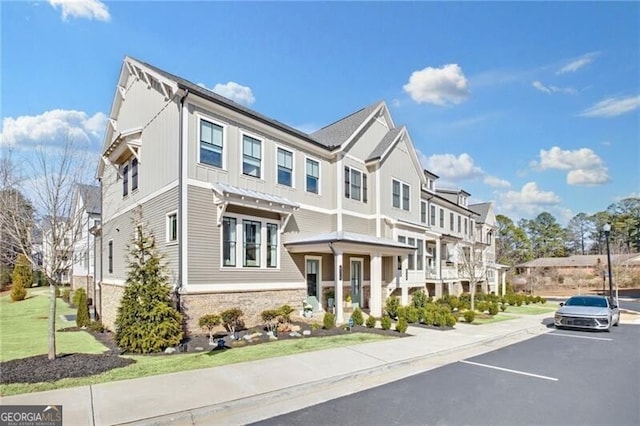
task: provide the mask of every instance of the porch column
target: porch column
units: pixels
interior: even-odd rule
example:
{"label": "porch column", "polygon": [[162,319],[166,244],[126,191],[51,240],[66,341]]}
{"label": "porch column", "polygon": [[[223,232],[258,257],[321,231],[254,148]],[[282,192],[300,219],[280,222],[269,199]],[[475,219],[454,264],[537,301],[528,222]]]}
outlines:
{"label": "porch column", "polygon": [[336,323],[341,325],[344,321],[343,310],[343,288],[342,284],[343,276],[343,254],[341,250],[334,250],[334,265],[335,269],[334,274],[335,296],[335,303]]}
{"label": "porch column", "polygon": [[382,317],[382,258],[380,253],[374,253],[371,255],[370,272],[370,315],[377,317]]}
{"label": "porch column", "polygon": [[436,286],[435,297],[441,299],[444,291],[444,286],[442,274],[441,263],[441,242],[440,238],[436,238],[435,257],[434,262],[435,264],[436,276],[439,281],[439,286],[436,282]]}
{"label": "porch column", "polygon": [[501,294],[503,297],[506,293],[506,270],[504,270],[500,269],[501,281]]}

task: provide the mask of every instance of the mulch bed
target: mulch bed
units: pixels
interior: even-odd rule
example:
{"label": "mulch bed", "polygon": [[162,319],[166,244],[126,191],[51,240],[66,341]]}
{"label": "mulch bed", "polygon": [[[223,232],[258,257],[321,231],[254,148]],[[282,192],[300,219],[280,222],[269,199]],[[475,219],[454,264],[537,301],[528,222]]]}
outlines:
{"label": "mulch bed", "polygon": [[[0,363],[0,384],[51,382],[66,378],[90,376],[132,364],[134,360],[120,356],[124,353],[115,342],[113,333],[109,332],[97,333],[75,327],[71,327],[59,331],[74,332],[87,332],[107,347],[108,351],[102,354],[86,354],[82,353],[60,354],[55,359],[50,361],[46,355],[41,355],[8,361]],[[326,330],[319,328],[312,331],[310,336],[298,337],[291,336],[289,332],[278,332],[278,340],[309,338],[343,335],[351,333],[371,333],[395,337],[405,337],[410,335],[405,333],[399,333],[393,330],[370,329],[362,326],[354,326],[351,331],[340,328]],[[208,336],[193,336],[186,339],[178,351],[173,354],[153,354],[153,356],[176,356],[180,352],[215,351],[209,344]],[[249,342],[242,340],[234,341],[226,335],[218,335],[225,340],[225,349],[271,342],[266,337],[266,332],[261,331],[264,335]],[[248,333],[254,333],[258,329],[239,331],[240,338]],[[309,325],[304,323],[293,323],[300,326],[301,330],[310,329]]]}

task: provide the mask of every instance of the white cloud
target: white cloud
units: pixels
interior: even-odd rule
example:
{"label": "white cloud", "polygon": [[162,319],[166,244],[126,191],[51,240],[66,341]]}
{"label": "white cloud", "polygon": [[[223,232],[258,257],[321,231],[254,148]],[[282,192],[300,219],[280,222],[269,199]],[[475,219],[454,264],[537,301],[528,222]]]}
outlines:
{"label": "white cloud", "polygon": [[555,93],[572,94],[572,95],[577,93],[577,90],[569,87],[563,88],[552,85],[545,86],[544,84],[539,81],[534,81],[532,84],[534,88],[542,92],[549,94]]}
{"label": "white cloud", "polygon": [[599,54],[599,52],[592,52],[581,56],[581,57],[572,60],[560,68],[556,73],[557,74],[573,73],[577,71],[592,62]]}
{"label": "white cloud", "polygon": [[611,179],[602,159],[592,150],[588,148],[583,148],[576,150],[563,150],[556,146],[548,150],[540,150],[540,162],[533,161],[530,164],[533,168],[541,170],[553,169],[562,170],[568,170],[567,181],[568,185],[595,185],[609,183]]}
{"label": "white cloud", "polygon": [[107,22],[111,19],[107,6],[99,0],[48,0],[50,5],[55,8],[60,8],[62,11],[62,19],[66,21],[68,17],[77,18],[85,18],[91,20],[95,20]]}
{"label": "white cloud", "polygon": [[227,84],[217,84],[211,89],[200,83],[198,85],[206,89],[246,106],[249,106],[255,102],[255,98],[250,87],[241,85],[230,80]]}
{"label": "white cloud", "polygon": [[455,181],[475,178],[483,175],[484,173],[480,167],[475,166],[473,158],[468,153],[463,153],[457,157],[452,154],[433,155],[427,158],[424,165],[430,171],[436,174],[442,178],[448,179]]}
{"label": "white cloud", "polygon": [[580,116],[587,117],[615,117],[634,110],[640,107],[640,95],[632,96],[620,98],[608,98],[601,101],[579,114]]}
{"label": "white cloud", "polygon": [[560,203],[560,198],[554,192],[541,190],[535,182],[529,182],[522,186],[521,191],[508,191],[500,196],[501,202],[504,203],[506,208],[512,208],[517,205],[554,205]]}
{"label": "white cloud", "polygon": [[21,116],[16,118],[8,117],[3,118],[0,145],[7,146],[14,146],[63,143],[66,138],[72,138],[77,141],[90,142],[101,139],[108,119],[105,114],[99,112],[90,117],[82,111],[56,109],[36,116]]}
{"label": "white cloud", "polygon": [[485,184],[492,187],[504,188],[508,188],[512,185],[507,180],[501,179],[495,176],[486,175],[483,180],[484,184]]}
{"label": "white cloud", "polygon": [[459,65],[455,64],[449,64],[439,68],[427,67],[421,70],[412,72],[408,83],[403,86],[404,91],[409,94],[414,101],[418,103],[430,103],[440,106],[444,106],[448,104],[458,104],[464,101],[468,98],[469,94],[468,82]]}

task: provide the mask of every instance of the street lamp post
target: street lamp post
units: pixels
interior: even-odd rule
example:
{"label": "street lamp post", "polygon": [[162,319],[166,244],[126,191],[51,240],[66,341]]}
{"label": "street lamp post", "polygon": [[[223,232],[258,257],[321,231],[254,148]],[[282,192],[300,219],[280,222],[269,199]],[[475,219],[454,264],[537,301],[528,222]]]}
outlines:
{"label": "street lamp post", "polygon": [[613,293],[612,278],[611,259],[610,252],[609,239],[611,228],[610,223],[606,223],[603,228],[605,235],[606,240],[607,256],[608,271],[609,285],[609,292],[610,298],[613,302]]}

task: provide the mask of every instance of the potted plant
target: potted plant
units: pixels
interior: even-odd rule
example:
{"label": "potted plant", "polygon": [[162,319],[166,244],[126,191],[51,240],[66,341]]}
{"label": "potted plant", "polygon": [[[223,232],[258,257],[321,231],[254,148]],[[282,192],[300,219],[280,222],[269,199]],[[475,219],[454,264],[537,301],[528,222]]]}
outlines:
{"label": "potted plant", "polygon": [[352,306],[352,300],[351,295],[352,294],[348,293],[345,298],[344,305],[345,308],[351,308]]}
{"label": "potted plant", "polygon": [[335,292],[333,288],[329,288],[325,289],[325,299],[327,303],[327,307],[328,311],[332,311],[335,301]]}

